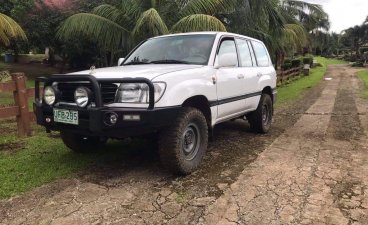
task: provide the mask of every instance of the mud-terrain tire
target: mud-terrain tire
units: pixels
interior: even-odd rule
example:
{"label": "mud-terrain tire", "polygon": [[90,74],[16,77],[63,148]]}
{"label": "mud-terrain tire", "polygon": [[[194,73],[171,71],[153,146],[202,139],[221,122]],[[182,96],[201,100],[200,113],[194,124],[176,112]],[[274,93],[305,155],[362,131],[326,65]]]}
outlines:
{"label": "mud-terrain tire", "polygon": [[177,118],[173,121],[172,125],[162,130],[159,135],[159,152],[161,161],[164,167],[165,167],[171,172],[178,175],[186,175],[191,173],[197,169],[203,158],[207,149],[208,141],[208,128],[206,120],[202,112],[197,109],[189,107],[185,107],[182,112],[178,114]]}
{"label": "mud-terrain tire", "polygon": [[270,130],[272,122],[273,116],[273,103],[270,95],[266,94],[262,94],[261,97],[259,104],[256,110],[255,111],[250,113],[246,116],[251,128],[254,132],[261,133],[266,133]]}
{"label": "mud-terrain tire", "polygon": [[60,132],[60,135],[64,144],[70,149],[74,152],[79,153],[95,152],[95,151],[99,150],[104,147],[108,139],[99,137],[84,136],[76,134],[64,132]]}

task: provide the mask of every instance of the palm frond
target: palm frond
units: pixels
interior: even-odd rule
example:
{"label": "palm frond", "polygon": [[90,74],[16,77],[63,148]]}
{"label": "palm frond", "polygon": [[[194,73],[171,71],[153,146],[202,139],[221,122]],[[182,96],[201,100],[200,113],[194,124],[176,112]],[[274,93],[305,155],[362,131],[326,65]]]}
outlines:
{"label": "palm frond", "polygon": [[172,32],[186,32],[205,31],[226,31],[226,28],[222,22],[215,17],[209,15],[199,14],[194,14],[196,15],[191,15],[183,18],[174,25],[172,29]]}
{"label": "palm frond", "polygon": [[235,0],[189,0],[184,3],[182,7],[181,14],[183,16],[187,16],[195,14],[202,14],[213,15],[221,13],[227,13],[231,12],[235,10],[236,2]]}
{"label": "palm frond", "polygon": [[134,24],[135,21],[126,11],[114,6],[107,4],[103,4],[93,9],[92,13],[106,18],[118,24],[125,24],[123,25],[130,24],[128,25]]}
{"label": "palm frond", "polygon": [[121,3],[119,8],[128,16],[135,20],[137,20],[143,12],[152,7],[147,6],[147,1],[149,0],[121,0]]}
{"label": "palm frond", "polygon": [[170,33],[165,23],[162,19],[157,11],[153,8],[152,8],[148,10],[144,12],[143,12],[139,19],[137,20],[136,25],[132,33],[133,35],[138,41],[143,39],[160,35],[166,34]]}
{"label": "palm frond", "polygon": [[129,36],[129,31],[120,25],[104,17],[97,15],[89,13],[80,13],[72,16],[67,19],[58,30],[57,35],[58,39],[72,39],[79,35],[84,35],[88,37],[97,41],[101,45],[109,49],[112,49],[120,47],[121,43]]}
{"label": "palm frond", "polygon": [[284,28],[283,29],[283,35],[281,38],[282,43],[281,43],[284,47],[287,46],[291,46],[294,48],[299,48],[305,45],[307,41],[307,34],[303,26],[298,24],[286,24]]}
{"label": "palm frond", "polygon": [[295,9],[297,9],[300,11],[306,11],[315,13],[322,17],[324,17],[326,14],[321,5],[307,2],[306,1],[298,0],[284,0],[286,3]]}
{"label": "palm frond", "polygon": [[26,34],[25,33],[18,23],[16,22],[11,18],[4,14],[0,14],[0,43],[5,44],[3,45],[8,46],[10,43],[11,39],[16,39],[27,40]]}

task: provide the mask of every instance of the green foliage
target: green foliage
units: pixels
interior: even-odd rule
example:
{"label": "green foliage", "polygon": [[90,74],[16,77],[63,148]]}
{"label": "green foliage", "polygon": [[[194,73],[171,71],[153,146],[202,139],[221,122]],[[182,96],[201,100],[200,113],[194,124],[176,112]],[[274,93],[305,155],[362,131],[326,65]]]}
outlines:
{"label": "green foliage", "polygon": [[292,68],[292,64],[290,63],[283,63],[285,64],[281,65],[281,68],[283,71],[288,70]]}
{"label": "green foliage", "polygon": [[17,22],[16,22],[11,18],[4,14],[0,14],[0,45],[2,44],[6,46],[9,46],[12,39],[28,40],[27,39],[26,35],[24,32]]}
{"label": "green foliage", "polygon": [[362,94],[364,98],[368,98],[368,70],[364,70],[359,72],[358,71],[358,75],[360,79],[364,82],[364,89],[362,93]]}
{"label": "green foliage", "polygon": [[313,60],[314,60],[313,56],[309,55],[307,57],[306,55],[303,59],[303,64],[307,64],[312,65],[313,64]]}
{"label": "green foliage", "polygon": [[300,67],[302,62],[301,59],[293,59],[291,62],[292,68]]}
{"label": "green foliage", "polygon": [[195,14],[199,14],[214,15],[219,13],[220,12],[225,13],[229,13],[233,12],[236,5],[235,6],[236,2],[235,0],[189,0],[191,1],[187,1],[187,2],[181,10],[181,15],[186,16],[194,15]]}
{"label": "green foliage", "polygon": [[[95,55],[110,55],[103,60],[119,57],[130,51],[132,47],[145,38],[169,33],[197,31],[229,31],[253,37],[264,41],[273,57],[276,53],[291,55],[296,51],[307,45],[311,35],[311,30],[328,27],[328,19],[326,14],[319,5],[293,0],[174,0],[93,0],[89,1],[79,0],[72,0],[75,7],[68,11],[62,11],[49,8],[38,0],[25,1],[15,0],[6,0],[18,4],[12,4],[11,12],[25,12],[22,16],[31,43],[31,48],[41,52],[46,47],[51,47],[56,52],[60,53],[62,47],[74,41],[76,37],[80,37],[81,41],[90,41],[97,44],[99,50]],[[60,28],[57,33],[58,40],[55,39],[56,28]],[[37,7],[34,7],[34,1],[37,1]],[[70,58],[68,53],[65,57]]]}
{"label": "green foliage", "polygon": [[185,17],[179,21],[173,26],[172,31],[173,32],[184,32],[203,31],[226,31],[226,29],[222,22],[216,18],[212,16],[201,14],[195,14],[197,15],[193,15]]}
{"label": "green foliage", "polygon": [[[87,36],[92,39],[98,40],[101,45],[105,46],[109,49],[118,48],[123,39],[127,38],[128,32],[126,29],[117,23],[98,15],[93,14],[89,13],[80,13],[72,16],[67,19],[63,24],[58,32],[57,36],[64,39],[69,40],[73,38],[77,35]],[[78,21],[77,23],[74,21]]]}
{"label": "green foliage", "polygon": [[364,67],[364,62],[356,62],[352,64],[352,67]]}
{"label": "green foliage", "polygon": [[164,34],[168,34],[169,30],[157,11],[153,8],[150,9],[142,13],[138,20],[137,19],[136,25],[132,33],[138,40],[141,40],[148,36],[152,37]]}

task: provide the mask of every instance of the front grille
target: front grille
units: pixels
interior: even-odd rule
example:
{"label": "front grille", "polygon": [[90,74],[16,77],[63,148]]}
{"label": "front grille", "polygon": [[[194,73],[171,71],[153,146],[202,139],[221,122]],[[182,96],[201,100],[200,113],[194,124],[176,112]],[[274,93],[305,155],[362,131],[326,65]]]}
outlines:
{"label": "front grille", "polygon": [[[57,84],[57,87],[61,94],[61,97],[60,101],[63,102],[74,103],[74,94],[75,90],[79,87],[85,87],[89,88],[92,92],[94,92],[92,84],[88,82],[61,82]],[[115,84],[110,84],[102,83],[104,84],[100,84],[100,86],[102,97],[103,104],[108,104],[113,103],[115,99],[115,95],[118,88],[119,87]],[[92,102],[94,102],[94,99],[92,99]]]}

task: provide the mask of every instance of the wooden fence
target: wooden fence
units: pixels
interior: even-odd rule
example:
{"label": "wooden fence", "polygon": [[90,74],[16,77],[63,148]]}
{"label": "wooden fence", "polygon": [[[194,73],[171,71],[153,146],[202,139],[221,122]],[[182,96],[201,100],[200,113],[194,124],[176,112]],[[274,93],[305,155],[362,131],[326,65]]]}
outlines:
{"label": "wooden fence", "polygon": [[16,117],[18,132],[18,136],[31,136],[31,123],[34,119],[34,113],[29,111],[28,99],[31,97],[34,97],[35,93],[34,88],[28,88],[27,90],[26,83],[26,77],[24,73],[11,73],[12,80],[4,83],[0,83],[0,92],[13,92],[14,99],[15,105],[12,106],[0,107],[0,119],[12,117]]}
{"label": "wooden fence", "polygon": [[303,71],[303,67],[301,66],[302,67],[298,67],[283,71],[280,71],[279,70],[277,78],[278,77],[277,83],[280,84],[281,84],[285,82],[291,78],[301,75]]}

